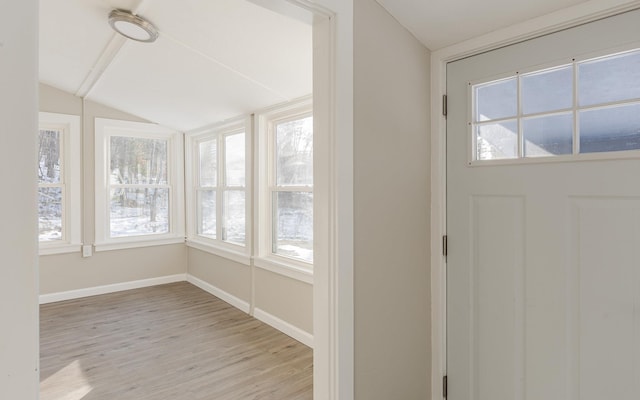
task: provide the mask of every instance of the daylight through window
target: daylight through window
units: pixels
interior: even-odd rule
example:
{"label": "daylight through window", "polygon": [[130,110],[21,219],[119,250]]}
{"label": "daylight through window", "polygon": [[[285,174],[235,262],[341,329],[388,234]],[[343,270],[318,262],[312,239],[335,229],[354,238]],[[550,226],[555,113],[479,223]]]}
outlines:
{"label": "daylight through window", "polygon": [[168,144],[166,139],[159,139],[119,136],[111,136],[109,142],[110,165],[109,176],[109,192],[110,202],[109,225],[110,238],[119,237],[169,233],[170,209],[170,187],[167,173],[168,167],[167,151]]}
{"label": "daylight through window", "polygon": [[174,241],[184,240],[182,204],[182,144],[181,135],[169,129],[152,124],[96,118],[96,251],[122,247],[135,247],[137,242],[141,242],[145,245],[170,243]]}
{"label": "daylight through window", "polygon": [[478,83],[471,86],[473,151],[472,160],[478,161],[571,155],[624,151],[640,149],[640,50],[633,50],[531,72],[518,74],[495,81]]}
{"label": "daylight through window", "polygon": [[313,118],[310,114],[274,122],[272,132],[273,155],[274,165],[270,188],[272,209],[272,252],[277,255],[295,258],[307,262],[313,262]]}
{"label": "daylight through window", "polygon": [[81,237],[80,154],[80,118],[74,115],[40,112],[39,119],[37,164],[38,188],[39,253],[43,255],[80,251]]}
{"label": "daylight through window", "polygon": [[62,153],[63,149],[62,142],[64,133],[63,129],[52,127],[41,127],[39,131],[38,150],[38,177],[39,185],[38,189],[39,231],[39,241],[63,241],[66,225],[64,221],[65,211],[65,183],[63,159]]}
{"label": "daylight through window", "polygon": [[218,132],[212,132],[198,135],[194,137],[194,146],[192,154],[195,155],[196,173],[195,179],[197,180],[195,199],[196,205],[196,234],[202,238],[245,247],[246,237],[246,150],[244,127],[237,127]]}

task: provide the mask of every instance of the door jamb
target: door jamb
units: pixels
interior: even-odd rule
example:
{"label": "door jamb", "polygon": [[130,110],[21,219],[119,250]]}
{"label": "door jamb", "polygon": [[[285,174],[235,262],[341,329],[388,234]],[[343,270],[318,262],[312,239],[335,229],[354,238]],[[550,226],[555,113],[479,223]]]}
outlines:
{"label": "door jamb", "polygon": [[628,11],[640,8],[640,0],[604,0],[602,1],[591,1],[567,8],[508,27],[450,46],[434,51],[431,56],[431,218],[431,356],[431,387],[433,400],[443,399],[442,380],[447,373],[446,364],[446,261],[442,251],[442,238],[446,233],[446,120],[442,112],[442,97],[446,92],[446,63],[569,28]]}

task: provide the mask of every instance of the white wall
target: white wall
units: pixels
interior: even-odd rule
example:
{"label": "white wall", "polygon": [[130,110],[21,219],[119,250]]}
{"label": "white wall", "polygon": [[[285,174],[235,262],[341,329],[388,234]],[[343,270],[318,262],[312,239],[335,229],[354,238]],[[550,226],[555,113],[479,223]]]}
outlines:
{"label": "white wall", "polygon": [[36,399],[38,395],[38,299],[37,276],[37,192],[36,157],[38,76],[37,45],[38,2],[34,0],[24,0],[12,3],[10,8],[0,14],[0,174],[4,186],[0,200],[1,223],[0,228],[0,329],[0,399]]}
{"label": "white wall", "polygon": [[354,164],[355,342],[355,398],[360,400],[415,399],[428,399],[430,395],[430,281],[429,223],[430,185],[429,111],[430,52],[374,0],[355,0],[354,15]]}
{"label": "white wall", "polygon": [[[40,257],[40,294],[49,294],[145,279],[147,279],[186,273],[187,253],[183,244],[165,246],[158,246],[121,250],[97,252],[91,257],[83,258],[79,252],[59,255],[46,255]],[[91,101],[85,101],[71,94],[40,83],[40,111],[79,115],[82,119],[82,198],[82,240],[84,244],[93,244],[95,233],[95,161],[94,157],[95,141],[94,121],[95,117],[144,122],[142,119]]]}

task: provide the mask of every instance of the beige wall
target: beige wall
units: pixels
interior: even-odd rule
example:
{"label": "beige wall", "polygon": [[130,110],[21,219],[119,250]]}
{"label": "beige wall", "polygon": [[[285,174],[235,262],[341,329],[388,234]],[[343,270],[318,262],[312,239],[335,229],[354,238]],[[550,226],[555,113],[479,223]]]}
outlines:
{"label": "beige wall", "polygon": [[91,257],[83,258],[79,252],[64,254],[40,256],[40,294],[49,294],[113,284],[166,276],[177,274],[184,274],[186,270],[186,250],[184,244],[167,245],[139,248],[97,252]]}
{"label": "beige wall", "polygon": [[[187,256],[185,246],[179,244],[168,246],[156,246],[123,250],[117,250],[94,253],[92,257],[84,258],[78,253],[40,256],[40,294],[46,294],[171,275],[185,273]],[[83,197],[82,204],[82,241],[86,244],[93,244],[95,235],[94,182],[95,161],[94,156],[94,121],[96,117],[145,122],[144,120],[123,112],[89,101],[85,101],[66,92],[41,84],[40,89],[40,111],[79,115],[82,119],[82,168]]]}
{"label": "beige wall", "polygon": [[308,333],[313,335],[313,286],[309,284],[253,266],[248,266],[193,248],[188,248],[188,273],[193,276],[223,291],[228,293],[262,311]]}
{"label": "beige wall", "polygon": [[14,2],[0,14],[0,173],[4,185],[0,199],[0,321],[0,399],[38,399],[38,338],[37,239],[36,172],[37,90],[37,39],[38,2],[34,0]]}
{"label": "beige wall", "polygon": [[260,268],[254,267],[255,307],[272,315],[308,333],[313,334],[313,285],[286,277]]}
{"label": "beige wall", "polygon": [[355,377],[355,398],[359,400],[418,399],[430,399],[430,354],[429,185],[429,106],[430,53],[374,0],[354,0],[354,239]]}
{"label": "beige wall", "polygon": [[216,255],[192,248],[188,248],[188,273],[193,276],[247,303],[251,303],[251,271],[250,267]]}

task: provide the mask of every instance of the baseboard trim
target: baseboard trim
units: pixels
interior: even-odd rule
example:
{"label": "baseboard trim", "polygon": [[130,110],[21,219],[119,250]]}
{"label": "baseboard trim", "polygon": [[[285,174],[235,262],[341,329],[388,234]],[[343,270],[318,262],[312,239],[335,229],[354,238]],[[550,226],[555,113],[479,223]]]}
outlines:
{"label": "baseboard trim", "polygon": [[128,290],[165,284],[183,281],[186,281],[186,274],[176,274],[172,275],[145,279],[106,285],[92,287],[41,295],[39,297],[39,303],[43,304],[92,296],[111,293]]}
{"label": "baseboard trim", "polygon": [[312,348],[313,348],[313,335],[259,308],[254,308],[254,317],[259,320],[267,324],[298,341]]}
{"label": "baseboard trim", "polygon": [[194,285],[218,298],[224,301],[246,313],[250,313],[250,304],[247,302],[223,290],[218,288],[211,284],[205,281],[190,274],[186,274],[186,281]]}
{"label": "baseboard trim", "polygon": [[[110,293],[177,282],[186,281],[213,295],[246,313],[250,313],[251,308],[249,303],[201,279],[187,273],[139,280],[79,289],[61,292],[39,295],[39,303],[44,304]],[[254,308],[253,315],[255,318],[271,326],[298,341],[312,348],[313,348],[313,335],[259,308]]]}

